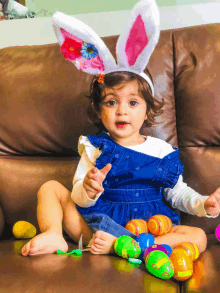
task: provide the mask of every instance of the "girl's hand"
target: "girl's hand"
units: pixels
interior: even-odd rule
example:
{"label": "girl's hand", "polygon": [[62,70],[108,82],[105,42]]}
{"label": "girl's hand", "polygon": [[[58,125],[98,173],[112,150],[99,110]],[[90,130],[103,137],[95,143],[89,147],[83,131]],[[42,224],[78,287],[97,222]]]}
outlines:
{"label": "girl's hand", "polygon": [[107,165],[100,170],[99,169],[95,167],[89,170],[85,177],[83,182],[83,186],[85,189],[89,198],[94,199],[97,193],[104,192],[104,187],[103,189],[102,183],[110,170],[112,166],[109,162]]}
{"label": "girl's hand", "polygon": [[208,197],[204,204],[204,207],[207,214],[213,216],[218,215],[220,212],[220,188],[218,188],[215,192]]}

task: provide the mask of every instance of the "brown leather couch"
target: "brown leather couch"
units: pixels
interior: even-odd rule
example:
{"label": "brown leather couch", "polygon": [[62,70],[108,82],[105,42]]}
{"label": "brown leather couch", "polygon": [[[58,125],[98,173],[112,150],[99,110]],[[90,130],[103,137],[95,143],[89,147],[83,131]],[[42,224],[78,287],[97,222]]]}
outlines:
{"label": "brown leather couch", "polygon": [[[58,44],[37,46],[19,46],[0,49],[0,229],[2,234],[0,244],[0,293],[41,292],[45,293],[76,292],[118,293],[129,292],[188,292],[220,292],[220,244],[214,234],[220,219],[199,218],[182,213],[182,224],[204,228],[209,241],[207,249],[194,264],[194,274],[189,280],[182,282],[158,279],[147,272],[143,264],[138,268],[118,256],[97,256],[85,251],[81,257],[74,256],[42,255],[30,257],[22,257],[20,251],[26,240],[15,239],[11,233],[13,224],[20,220],[29,221],[37,227],[39,233],[36,214],[36,195],[40,186],[49,179],[57,180],[71,190],[73,177],[79,159],[77,148],[79,135],[96,134],[98,129],[89,119],[86,114],[89,86],[92,77],[78,70],[62,56]],[[184,178],[188,185],[204,195],[210,195],[220,184],[220,119],[220,87],[219,83],[220,65],[220,24],[213,24],[163,31],[161,33],[160,40],[153,54],[148,67],[153,77],[157,99],[165,99],[164,113],[157,121],[162,123],[150,129],[143,128],[142,133],[159,137],[180,148],[181,158],[185,166]],[[103,38],[114,55],[117,36]],[[77,247],[67,236],[70,250]]]}

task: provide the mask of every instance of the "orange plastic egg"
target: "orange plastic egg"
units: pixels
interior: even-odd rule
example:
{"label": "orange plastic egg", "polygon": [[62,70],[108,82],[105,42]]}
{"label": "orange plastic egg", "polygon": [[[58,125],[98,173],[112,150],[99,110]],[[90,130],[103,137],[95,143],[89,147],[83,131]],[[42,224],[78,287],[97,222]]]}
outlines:
{"label": "orange plastic egg", "polygon": [[170,256],[170,260],[172,261],[174,268],[174,273],[173,277],[177,280],[179,280],[183,281],[188,279],[192,276],[193,272],[193,262],[191,256],[189,256],[185,249],[181,247],[174,248]]}
{"label": "orange plastic egg", "polygon": [[138,235],[142,233],[148,233],[148,225],[146,221],[141,219],[135,219],[131,220],[127,223],[125,228],[131,232],[136,235]]}
{"label": "orange plastic egg", "polygon": [[193,261],[197,260],[199,258],[200,254],[198,247],[196,244],[189,242],[184,242],[180,243],[177,247],[181,247],[186,250],[187,253],[191,256]]}
{"label": "orange plastic egg", "polygon": [[172,221],[168,217],[164,215],[159,215],[159,214],[150,218],[148,222],[148,228],[151,233],[155,235],[163,235],[167,234],[170,230],[172,226]]}

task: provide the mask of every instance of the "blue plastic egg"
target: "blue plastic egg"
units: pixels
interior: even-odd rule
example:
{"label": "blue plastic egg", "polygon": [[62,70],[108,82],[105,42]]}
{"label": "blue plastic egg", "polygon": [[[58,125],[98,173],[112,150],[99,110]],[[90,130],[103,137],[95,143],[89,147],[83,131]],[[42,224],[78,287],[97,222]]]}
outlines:
{"label": "blue plastic egg", "polygon": [[170,246],[166,244],[162,244],[162,245],[166,250],[167,252],[165,253],[169,256],[170,256],[173,250]]}
{"label": "blue plastic egg", "polygon": [[139,259],[143,260],[145,250],[150,246],[154,244],[155,243],[154,236],[152,234],[148,233],[142,233],[140,234],[135,237],[136,243],[137,241],[141,249],[141,253],[139,257]]}

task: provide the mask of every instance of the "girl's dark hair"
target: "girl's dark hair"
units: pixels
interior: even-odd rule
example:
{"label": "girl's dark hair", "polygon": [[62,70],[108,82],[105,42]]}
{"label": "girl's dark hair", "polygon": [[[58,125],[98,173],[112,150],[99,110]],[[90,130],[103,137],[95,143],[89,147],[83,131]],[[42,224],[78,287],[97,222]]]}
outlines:
{"label": "girl's dark hair", "polygon": [[[91,83],[90,90],[90,96],[87,97],[90,99],[90,105],[88,109],[87,108],[87,113],[90,119],[100,128],[100,120],[97,115],[96,112],[100,113],[101,109],[101,103],[104,98],[105,88],[112,88],[122,83],[127,83],[136,80],[138,84],[138,88],[140,96],[146,101],[147,105],[147,110],[146,112],[147,116],[147,120],[143,123],[148,127],[159,123],[155,122],[155,117],[161,115],[163,111],[161,110],[164,104],[164,100],[159,101],[152,96],[150,88],[148,82],[143,78],[137,74],[131,72],[123,71],[118,72],[114,72],[106,74],[103,79],[103,83],[98,82],[99,76],[95,76]],[[147,72],[151,80],[153,80],[149,72]]]}

